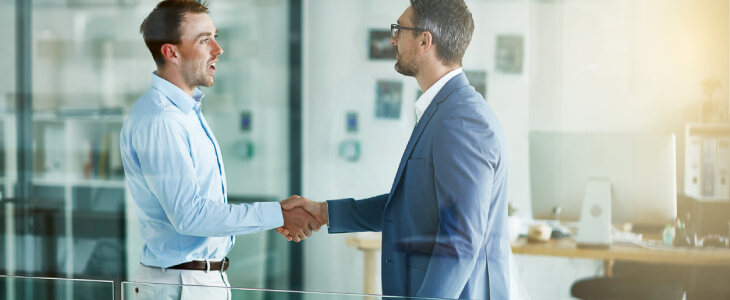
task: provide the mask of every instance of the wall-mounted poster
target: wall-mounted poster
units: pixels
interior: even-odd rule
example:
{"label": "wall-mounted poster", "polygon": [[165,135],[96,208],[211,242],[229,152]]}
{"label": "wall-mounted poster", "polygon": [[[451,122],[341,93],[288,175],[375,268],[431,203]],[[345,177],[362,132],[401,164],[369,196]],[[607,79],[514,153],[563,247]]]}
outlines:
{"label": "wall-mounted poster", "polygon": [[523,56],[523,37],[516,35],[501,35],[497,37],[495,66],[497,71],[507,74],[522,74]]}
{"label": "wall-mounted poster", "polygon": [[400,119],[402,98],[402,90],[403,86],[402,82],[397,81],[379,80],[376,84],[375,118],[383,119]]}
{"label": "wall-mounted poster", "polygon": [[396,50],[395,46],[390,43],[391,34],[389,30],[378,30],[374,29],[370,31],[369,38],[370,36],[369,45],[369,58],[372,60],[396,60]]}
{"label": "wall-mounted poster", "polygon": [[464,73],[467,78],[469,82],[476,90],[478,92],[486,99],[487,91],[487,72],[484,70],[472,70],[466,71],[465,69]]}

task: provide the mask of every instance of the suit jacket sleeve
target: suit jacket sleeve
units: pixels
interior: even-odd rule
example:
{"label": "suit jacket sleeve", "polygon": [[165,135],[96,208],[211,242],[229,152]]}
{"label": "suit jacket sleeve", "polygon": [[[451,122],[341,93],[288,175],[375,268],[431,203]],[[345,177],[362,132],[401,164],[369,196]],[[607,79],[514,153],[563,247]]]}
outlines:
{"label": "suit jacket sleeve", "polygon": [[382,195],[357,201],[350,199],[333,200],[327,201],[328,207],[329,220],[328,233],[343,233],[350,232],[371,231],[382,232],[382,218],[384,210],[389,194]]}
{"label": "suit jacket sleeve", "polygon": [[500,150],[497,138],[484,117],[472,107],[462,106],[445,112],[444,117],[437,124],[433,146],[433,158],[436,193],[439,211],[439,221],[436,240],[423,283],[416,295],[453,299],[459,297],[459,293],[465,286],[474,268],[487,233],[488,216],[496,166],[499,162]]}

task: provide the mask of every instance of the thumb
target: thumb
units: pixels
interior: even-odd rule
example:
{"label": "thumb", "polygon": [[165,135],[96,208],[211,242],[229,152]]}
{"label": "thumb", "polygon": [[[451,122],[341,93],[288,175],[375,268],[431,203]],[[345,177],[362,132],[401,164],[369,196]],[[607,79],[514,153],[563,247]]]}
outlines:
{"label": "thumb", "polygon": [[286,210],[290,210],[297,207],[303,206],[305,203],[304,198],[296,195],[295,195],[286,199],[281,202],[282,208]]}

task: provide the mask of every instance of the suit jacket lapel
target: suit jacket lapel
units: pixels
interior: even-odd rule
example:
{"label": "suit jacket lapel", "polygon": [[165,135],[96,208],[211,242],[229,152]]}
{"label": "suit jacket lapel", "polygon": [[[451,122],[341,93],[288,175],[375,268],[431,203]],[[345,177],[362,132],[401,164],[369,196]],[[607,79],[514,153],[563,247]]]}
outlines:
{"label": "suit jacket lapel", "polygon": [[454,91],[463,86],[469,84],[463,72],[461,73],[449,81],[434,98],[432,102],[426,110],[412,133],[399,165],[394,182],[391,189],[388,199],[388,203],[390,202],[401,177],[407,161],[411,154],[415,145],[426,128],[432,117],[436,112],[439,104],[447,99]]}

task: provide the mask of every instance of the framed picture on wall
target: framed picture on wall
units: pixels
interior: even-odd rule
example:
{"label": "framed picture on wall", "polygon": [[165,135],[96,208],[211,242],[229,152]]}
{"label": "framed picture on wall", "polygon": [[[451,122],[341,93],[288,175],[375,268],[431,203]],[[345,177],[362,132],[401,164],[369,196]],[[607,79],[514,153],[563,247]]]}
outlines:
{"label": "framed picture on wall", "polygon": [[401,111],[402,95],[403,83],[398,81],[382,80],[376,81],[375,117],[381,119],[400,119]]}
{"label": "framed picture on wall", "polygon": [[469,82],[476,90],[478,92],[486,99],[487,91],[487,72],[484,70],[468,70],[470,71],[465,70],[464,73],[467,78]]}
{"label": "framed picture on wall", "polygon": [[523,58],[523,37],[518,35],[502,35],[497,36],[495,65],[496,71],[507,74],[522,74]]}
{"label": "framed picture on wall", "polygon": [[390,43],[391,34],[389,30],[371,29],[369,35],[369,58],[372,60],[396,60],[396,50],[395,46]]}

